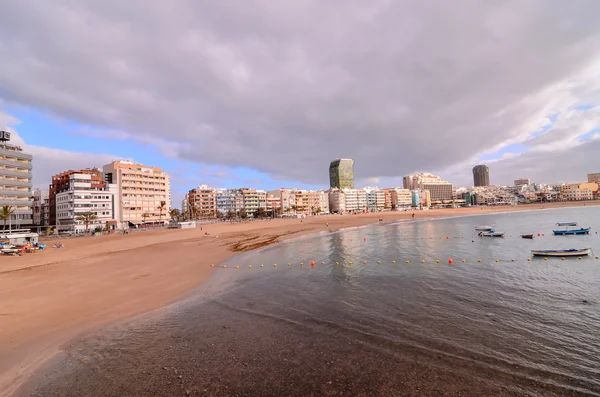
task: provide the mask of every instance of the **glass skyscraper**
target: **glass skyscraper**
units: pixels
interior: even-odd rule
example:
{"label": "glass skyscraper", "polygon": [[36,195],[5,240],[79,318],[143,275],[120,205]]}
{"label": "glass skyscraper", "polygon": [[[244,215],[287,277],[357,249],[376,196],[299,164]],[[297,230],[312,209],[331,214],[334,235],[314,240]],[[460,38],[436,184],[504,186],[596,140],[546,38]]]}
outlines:
{"label": "glass skyscraper", "polygon": [[332,188],[341,188],[339,189],[347,188],[354,189],[354,161],[351,159],[337,159],[332,161],[329,168],[330,186]]}

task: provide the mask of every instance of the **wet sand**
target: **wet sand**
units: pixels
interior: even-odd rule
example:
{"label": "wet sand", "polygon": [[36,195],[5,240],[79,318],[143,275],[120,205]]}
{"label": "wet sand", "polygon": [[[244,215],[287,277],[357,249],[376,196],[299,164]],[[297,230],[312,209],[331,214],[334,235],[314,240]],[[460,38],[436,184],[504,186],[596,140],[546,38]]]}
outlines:
{"label": "wet sand", "polygon": [[[304,234],[365,225],[381,219],[387,221],[410,219],[412,211],[344,216],[326,216],[303,219],[283,219],[230,224],[226,223],[210,225],[190,230],[169,230],[64,240],[65,249],[52,249],[21,257],[2,257],[0,263],[0,384],[0,395],[9,395],[46,360],[60,351],[62,345],[83,332],[99,326],[167,305],[210,278],[213,269],[210,264],[218,264],[235,254]],[[417,211],[416,215],[418,219],[569,206],[575,203],[561,203],[498,208],[476,208],[449,210]]]}

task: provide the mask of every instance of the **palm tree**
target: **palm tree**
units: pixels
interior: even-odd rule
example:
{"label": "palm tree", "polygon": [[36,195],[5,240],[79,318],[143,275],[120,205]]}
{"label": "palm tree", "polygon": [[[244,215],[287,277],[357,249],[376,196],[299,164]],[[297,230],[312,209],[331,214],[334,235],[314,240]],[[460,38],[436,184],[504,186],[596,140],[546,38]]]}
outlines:
{"label": "palm tree", "polygon": [[260,207],[254,212],[254,217],[257,218],[263,218],[265,216],[266,212],[266,210],[264,208]]}
{"label": "palm tree", "polygon": [[162,221],[163,212],[166,208],[166,201],[160,201],[160,205],[157,207],[159,210],[159,219],[161,223]]}
{"label": "palm tree", "polygon": [[3,221],[3,230],[6,230],[6,223],[10,218],[14,212],[15,211],[14,207],[10,206],[2,206],[0,209],[0,217]]}
{"label": "palm tree", "polygon": [[146,219],[151,216],[149,215],[151,214],[145,213],[144,212],[141,216],[143,220],[143,223],[146,223]]}
{"label": "palm tree", "polygon": [[171,220],[175,221],[179,219],[180,215],[181,215],[179,209],[175,208],[169,211],[169,215],[171,218]]}
{"label": "palm tree", "polygon": [[87,232],[90,224],[94,221],[97,217],[96,213],[92,212],[84,212],[79,214],[76,218],[77,221],[82,222],[84,223],[85,227],[85,232]]}

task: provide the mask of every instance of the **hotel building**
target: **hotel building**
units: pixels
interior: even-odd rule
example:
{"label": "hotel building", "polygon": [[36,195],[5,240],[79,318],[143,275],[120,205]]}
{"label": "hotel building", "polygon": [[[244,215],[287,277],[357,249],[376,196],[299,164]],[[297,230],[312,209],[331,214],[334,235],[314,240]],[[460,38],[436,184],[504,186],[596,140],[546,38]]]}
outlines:
{"label": "hotel building", "polygon": [[351,159],[336,159],[330,163],[329,170],[330,188],[335,188],[346,189],[344,188],[354,189],[354,161]]}
{"label": "hotel building", "polygon": [[[171,205],[170,182],[169,176],[159,168],[147,166],[128,161],[113,161],[103,167],[104,176],[107,183],[116,185],[115,210],[119,228],[136,227],[144,223],[163,223],[168,219],[168,215]],[[164,209],[160,209],[163,204]]]}
{"label": "hotel building", "polygon": [[33,212],[32,208],[33,204],[32,183],[32,155],[24,152],[21,147],[9,144],[10,138],[10,132],[4,131],[0,131],[0,206],[8,206],[13,208],[13,213],[8,223],[16,227],[33,225]]}
{"label": "hotel building", "polygon": [[426,190],[430,192],[431,201],[434,202],[449,201],[453,199],[452,185],[451,183],[441,179],[441,177],[432,174],[424,173],[414,174],[403,177],[403,184],[405,189],[413,190],[417,189]]}

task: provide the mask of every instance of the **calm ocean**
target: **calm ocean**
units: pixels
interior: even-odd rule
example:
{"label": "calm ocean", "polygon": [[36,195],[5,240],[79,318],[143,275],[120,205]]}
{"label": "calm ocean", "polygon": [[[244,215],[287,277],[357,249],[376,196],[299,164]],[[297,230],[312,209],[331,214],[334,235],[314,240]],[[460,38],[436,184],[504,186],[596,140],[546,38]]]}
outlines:
{"label": "calm ocean", "polygon": [[[420,221],[376,225],[298,239],[234,257],[213,278],[182,302],[82,338],[60,360],[47,366],[43,380],[22,390],[22,394],[71,396],[232,395],[255,396],[360,395],[487,396],[491,395],[600,396],[600,261],[594,258],[600,251],[600,208],[586,207]],[[580,259],[531,258],[530,249],[579,248],[593,248],[594,254]],[[590,236],[551,236],[555,222],[574,221],[593,228]],[[506,233],[504,238],[477,238],[475,226],[488,224]],[[524,233],[537,235],[533,241],[519,238]]]}

